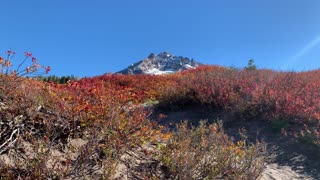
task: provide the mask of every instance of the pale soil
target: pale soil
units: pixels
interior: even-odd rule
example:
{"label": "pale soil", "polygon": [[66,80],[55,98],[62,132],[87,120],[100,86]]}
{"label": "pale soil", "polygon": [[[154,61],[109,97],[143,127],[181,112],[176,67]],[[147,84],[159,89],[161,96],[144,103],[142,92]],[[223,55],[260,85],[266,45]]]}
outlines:
{"label": "pale soil", "polygon": [[224,122],[224,128],[226,133],[230,136],[236,137],[235,139],[239,138],[238,133],[239,128],[243,127],[247,130],[248,140],[255,143],[256,139],[262,140],[266,143],[268,156],[267,158],[266,167],[263,172],[261,179],[264,180],[282,180],[305,179],[320,179],[320,152],[319,148],[312,146],[314,145],[299,142],[294,138],[288,136],[286,137],[278,133],[272,131],[269,123],[262,121],[256,120],[249,122],[243,122],[235,121],[234,116],[227,113],[217,114],[219,113],[207,113],[209,112],[195,107],[182,111],[166,113],[167,117],[162,120],[162,123],[173,126],[177,121],[186,120],[189,122],[195,122],[206,119],[210,121],[214,121],[218,118]]}

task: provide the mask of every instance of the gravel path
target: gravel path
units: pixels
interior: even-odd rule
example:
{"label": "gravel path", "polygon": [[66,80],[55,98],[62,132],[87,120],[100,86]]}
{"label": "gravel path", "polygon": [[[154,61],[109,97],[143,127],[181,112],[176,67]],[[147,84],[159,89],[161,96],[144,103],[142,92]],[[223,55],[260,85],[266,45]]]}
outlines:
{"label": "gravel path", "polygon": [[280,166],[280,165],[276,163],[266,164],[266,168],[264,171],[262,175],[261,180],[291,180],[295,179],[308,180],[315,179],[310,176],[301,174],[299,174],[293,170],[292,169],[290,166]]}

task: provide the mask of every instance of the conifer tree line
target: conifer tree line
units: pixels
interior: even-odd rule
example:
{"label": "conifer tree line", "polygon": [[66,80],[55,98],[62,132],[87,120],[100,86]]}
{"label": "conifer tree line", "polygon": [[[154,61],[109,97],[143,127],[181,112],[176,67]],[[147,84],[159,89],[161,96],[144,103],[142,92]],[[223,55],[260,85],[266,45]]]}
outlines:
{"label": "conifer tree line", "polygon": [[36,77],[34,78],[45,82],[52,82],[56,83],[63,84],[67,83],[68,81],[77,80],[80,78],[73,76],[75,75],[62,76],[60,77],[55,75],[51,75],[49,76],[45,76],[47,77],[41,76]]}

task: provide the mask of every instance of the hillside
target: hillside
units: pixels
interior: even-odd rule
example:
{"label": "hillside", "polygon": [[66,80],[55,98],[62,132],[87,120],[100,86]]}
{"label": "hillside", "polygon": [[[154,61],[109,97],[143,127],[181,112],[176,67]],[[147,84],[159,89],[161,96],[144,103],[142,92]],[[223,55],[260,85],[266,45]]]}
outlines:
{"label": "hillside", "polygon": [[[0,175],[5,179],[29,178],[34,179],[68,179],[75,178],[98,179],[122,178],[137,179],[204,179],[246,179],[267,178],[284,164],[292,168],[283,172],[296,173],[294,178],[302,177],[316,179],[320,177],[318,170],[320,166],[318,157],[320,140],[320,71],[298,72],[277,72],[269,70],[239,70],[216,66],[201,66],[172,74],[154,76],[141,74],[137,75],[112,74],[77,80],[62,84],[48,83],[30,79],[21,78],[17,81],[13,76],[1,74],[0,101],[1,134],[0,139]],[[309,165],[299,164],[304,168],[297,170],[297,166],[290,162],[297,152],[307,159]],[[279,153],[280,151],[286,155],[277,154],[284,159],[277,161],[270,159],[271,152]],[[283,147],[306,147],[297,151]],[[268,163],[269,173],[264,170],[266,161]],[[313,159],[306,156],[314,153]],[[258,130],[266,133],[257,135]],[[271,148],[278,147],[279,152]]]}

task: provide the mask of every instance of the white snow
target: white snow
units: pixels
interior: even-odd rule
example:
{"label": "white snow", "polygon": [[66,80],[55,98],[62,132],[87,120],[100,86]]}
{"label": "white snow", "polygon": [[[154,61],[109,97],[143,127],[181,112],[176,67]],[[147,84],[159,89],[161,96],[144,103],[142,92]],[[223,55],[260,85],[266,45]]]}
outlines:
{"label": "white snow", "polygon": [[153,68],[145,72],[147,74],[152,74],[156,75],[169,74],[175,73],[175,71],[168,70],[164,71],[160,70],[156,68]]}
{"label": "white snow", "polygon": [[192,66],[188,64],[187,64],[184,66],[188,69],[192,68],[196,68]]}

